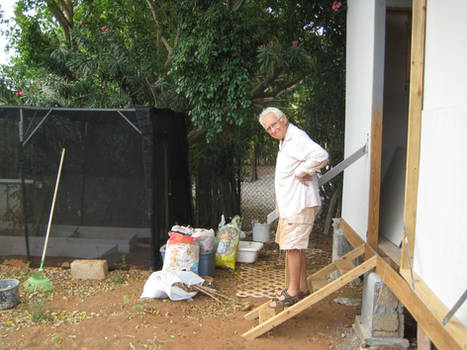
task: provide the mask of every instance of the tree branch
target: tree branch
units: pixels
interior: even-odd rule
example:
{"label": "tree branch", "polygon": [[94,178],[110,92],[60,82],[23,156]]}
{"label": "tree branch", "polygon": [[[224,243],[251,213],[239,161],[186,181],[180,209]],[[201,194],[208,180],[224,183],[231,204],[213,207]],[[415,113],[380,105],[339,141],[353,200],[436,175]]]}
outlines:
{"label": "tree branch", "polygon": [[[64,33],[66,39],[69,44],[72,44],[71,40],[70,31],[73,25],[73,7],[71,7],[71,12],[68,12],[67,15],[71,17],[71,21],[69,20],[60,7],[54,0],[47,0],[47,4],[53,15],[59,23]],[[60,3],[64,8],[66,6],[62,0]],[[70,9],[66,10],[70,11]]]}
{"label": "tree branch", "polygon": [[233,11],[237,11],[242,7],[245,2],[245,0],[238,0],[233,6],[232,12]]}
{"label": "tree branch", "polygon": [[302,79],[298,81],[289,82],[284,88],[277,92],[273,94],[266,94],[253,96],[252,100],[254,104],[263,104],[267,102],[270,102],[275,100],[283,94],[287,92],[293,91],[297,86],[299,84],[304,80]]}
{"label": "tree branch", "polygon": [[196,143],[203,141],[204,141],[207,132],[201,129],[198,129],[189,131],[187,136],[188,142],[190,145]]}
{"label": "tree branch", "polygon": [[226,4],[226,5],[228,9],[229,10],[233,12],[237,11],[242,7],[245,2],[245,0],[237,0],[234,4],[232,0],[228,0]]}
{"label": "tree branch", "polygon": [[162,26],[157,15],[157,13],[153,3],[152,4],[151,0],[146,0],[147,3],[151,11],[153,19],[156,25],[158,31],[158,35],[160,38],[163,44],[169,53],[169,55],[172,53],[173,49],[170,45],[168,41],[162,34]]}

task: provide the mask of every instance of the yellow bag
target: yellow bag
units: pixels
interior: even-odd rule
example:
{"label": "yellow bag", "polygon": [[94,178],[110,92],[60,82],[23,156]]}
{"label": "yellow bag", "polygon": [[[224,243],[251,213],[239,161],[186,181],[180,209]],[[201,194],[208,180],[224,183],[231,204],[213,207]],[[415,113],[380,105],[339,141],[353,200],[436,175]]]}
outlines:
{"label": "yellow bag", "polygon": [[223,225],[225,220],[223,215],[221,221],[220,226],[216,235],[217,248],[216,255],[216,267],[226,268],[228,269],[235,270],[236,259],[240,237],[241,227],[241,219],[237,214],[232,220],[229,224]]}

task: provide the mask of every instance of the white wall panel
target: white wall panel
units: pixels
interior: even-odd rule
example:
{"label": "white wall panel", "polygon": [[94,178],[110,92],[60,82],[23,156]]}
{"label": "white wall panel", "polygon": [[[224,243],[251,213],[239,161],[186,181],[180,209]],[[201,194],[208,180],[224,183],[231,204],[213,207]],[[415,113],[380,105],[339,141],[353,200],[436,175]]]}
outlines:
{"label": "white wall panel", "polygon": [[[467,213],[467,159],[465,154],[467,150],[467,110],[457,109],[437,109],[422,112],[422,130],[419,185],[418,194],[416,230],[414,252],[414,271],[448,308],[452,307],[467,287],[467,233],[465,223],[465,217]],[[467,303],[455,314],[467,327]]]}
{"label": "white wall panel", "polygon": [[[348,2],[347,25],[347,39],[346,64],[347,68],[346,83],[345,157],[349,156],[366,142],[371,133],[371,121],[373,109],[378,107],[382,108],[383,91],[382,87],[384,72],[383,66],[384,62],[384,30],[385,2],[379,0],[371,1],[354,0]],[[370,168],[370,158],[369,153],[345,170],[344,177],[342,212],[342,217],[365,241],[367,233]]]}
{"label": "white wall panel", "polygon": [[432,110],[436,108],[455,107],[467,107],[467,22],[465,18],[467,11],[467,0],[444,0],[442,1],[431,1],[427,2],[426,36],[425,53],[424,104],[424,110]]}
{"label": "white wall panel", "polygon": [[[467,233],[464,219],[467,214],[467,89],[467,23],[464,18],[467,11],[467,1],[463,0],[427,1],[426,38],[424,89],[424,101],[422,117],[420,170],[414,254],[414,270],[448,308],[452,307],[467,287]],[[467,302],[455,314],[467,327]]]}

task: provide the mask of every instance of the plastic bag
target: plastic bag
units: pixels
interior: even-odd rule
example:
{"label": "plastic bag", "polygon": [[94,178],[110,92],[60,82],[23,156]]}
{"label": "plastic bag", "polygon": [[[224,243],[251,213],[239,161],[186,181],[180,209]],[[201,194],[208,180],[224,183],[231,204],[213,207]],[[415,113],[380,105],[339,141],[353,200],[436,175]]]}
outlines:
{"label": "plastic bag", "polygon": [[200,247],[200,253],[207,253],[212,251],[214,247],[215,243],[215,234],[213,229],[210,229],[197,228],[193,230],[193,232],[192,237],[198,238]]}
{"label": "plastic bag", "polygon": [[176,283],[182,283],[188,286],[197,285],[201,285],[205,280],[194,273],[189,271],[173,271],[161,271],[153,272],[149,277],[144,286],[141,298],[169,298],[174,301],[185,300],[190,299],[196,295],[198,291],[189,292],[181,288],[173,285]]}
{"label": "plastic bag", "polygon": [[199,259],[199,244],[196,238],[177,232],[170,231],[169,234],[169,238],[166,249],[163,266],[162,270],[168,270],[191,271],[198,273]]}
{"label": "plastic bag", "polygon": [[192,236],[193,234],[193,228],[189,226],[185,226],[175,225],[171,227],[171,232],[178,232],[187,235]]}
{"label": "plastic bag", "polygon": [[216,267],[227,268],[233,270],[235,270],[236,259],[240,237],[241,227],[241,219],[237,214],[232,220],[229,224],[224,225],[225,219],[223,215],[219,226],[220,226],[216,235],[217,248],[216,255]]}

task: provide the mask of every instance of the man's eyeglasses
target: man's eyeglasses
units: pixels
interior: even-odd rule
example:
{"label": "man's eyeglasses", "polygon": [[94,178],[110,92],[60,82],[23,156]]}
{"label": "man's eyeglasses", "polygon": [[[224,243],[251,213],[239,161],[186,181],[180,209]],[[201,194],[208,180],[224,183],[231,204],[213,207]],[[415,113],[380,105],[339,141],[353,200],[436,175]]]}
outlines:
{"label": "man's eyeglasses", "polygon": [[282,115],[280,118],[276,120],[276,121],[266,128],[265,128],[268,133],[269,131],[269,133],[274,129],[276,129],[278,125],[282,118]]}

